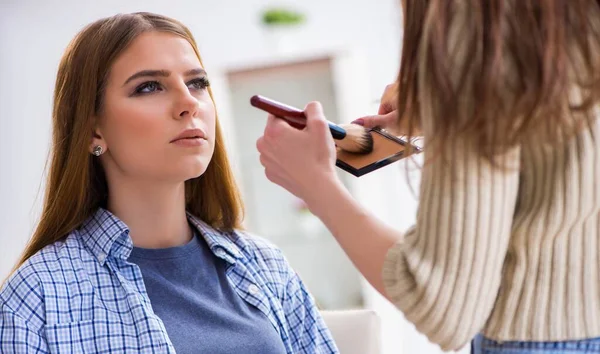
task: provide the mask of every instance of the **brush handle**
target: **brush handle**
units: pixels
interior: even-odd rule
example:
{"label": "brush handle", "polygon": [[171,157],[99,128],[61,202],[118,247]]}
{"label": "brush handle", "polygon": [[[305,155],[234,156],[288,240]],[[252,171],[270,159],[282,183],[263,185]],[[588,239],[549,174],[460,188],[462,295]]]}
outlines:
{"label": "brush handle", "polygon": [[[298,129],[304,129],[306,125],[306,118],[305,113],[301,110],[296,108],[259,95],[254,95],[250,101],[251,105],[264,111],[287,121],[292,126]],[[330,131],[334,139],[341,140],[346,137],[346,131],[342,128],[333,123],[329,122],[328,123]]]}

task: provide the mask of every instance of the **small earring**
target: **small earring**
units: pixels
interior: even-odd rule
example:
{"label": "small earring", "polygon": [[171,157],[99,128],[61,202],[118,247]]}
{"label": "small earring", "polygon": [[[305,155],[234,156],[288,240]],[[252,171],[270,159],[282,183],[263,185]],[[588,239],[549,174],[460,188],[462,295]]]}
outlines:
{"label": "small earring", "polygon": [[93,149],[93,155],[97,156],[97,157],[101,155],[103,153],[103,149],[102,146],[98,145],[96,145]]}

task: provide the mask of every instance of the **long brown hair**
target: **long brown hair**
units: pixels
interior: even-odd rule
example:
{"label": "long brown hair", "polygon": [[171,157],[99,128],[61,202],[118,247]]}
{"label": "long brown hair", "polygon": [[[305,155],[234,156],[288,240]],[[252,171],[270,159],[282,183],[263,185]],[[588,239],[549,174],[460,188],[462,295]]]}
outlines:
{"label": "long brown hair", "polygon": [[[53,109],[53,142],[48,180],[41,219],[15,269],[42,248],[59,240],[81,225],[97,208],[106,206],[108,190],[103,170],[99,161],[90,154],[88,149],[96,122],[93,117],[102,109],[104,90],[112,63],[138,35],[148,31],[159,31],[173,33],[186,39],[192,46],[201,61],[196,43],[189,29],[177,21],[160,15],[148,13],[118,14],[99,20],[84,28],[70,43],[60,63],[56,82]],[[213,158],[202,176],[186,182],[186,209],[217,229],[229,231],[240,226],[243,210],[241,199],[229,164],[219,123],[217,118],[215,148]]]}
{"label": "long brown hair", "polygon": [[404,28],[398,99],[399,116],[407,120],[411,137],[420,126],[426,130],[427,146],[442,150],[454,139],[468,141],[485,157],[493,162],[495,157],[535,135],[551,141],[564,137],[595,118],[593,110],[600,98],[600,6],[596,0],[403,0]]}

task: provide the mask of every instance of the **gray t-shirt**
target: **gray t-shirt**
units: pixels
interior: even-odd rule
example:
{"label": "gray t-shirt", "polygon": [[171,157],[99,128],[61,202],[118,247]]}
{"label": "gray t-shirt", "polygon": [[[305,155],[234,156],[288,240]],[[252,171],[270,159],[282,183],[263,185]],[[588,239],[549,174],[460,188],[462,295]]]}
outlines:
{"label": "gray t-shirt", "polygon": [[149,298],[155,313],[160,317],[178,354],[204,353],[217,354],[221,353],[270,354],[286,353],[281,337],[264,313],[242,299],[228,281],[226,274],[226,262],[216,257],[210,250],[202,237],[195,235],[191,241],[183,246],[160,249],[146,249],[134,247],[128,261],[136,264],[140,267]]}

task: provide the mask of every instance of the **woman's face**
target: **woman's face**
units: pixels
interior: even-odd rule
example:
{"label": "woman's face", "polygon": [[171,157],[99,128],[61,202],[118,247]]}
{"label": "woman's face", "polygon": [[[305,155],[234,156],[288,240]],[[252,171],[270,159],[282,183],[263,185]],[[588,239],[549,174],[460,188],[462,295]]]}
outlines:
{"label": "woman's face", "polygon": [[109,179],[122,178],[137,181],[181,182],[199,176],[205,172],[214,152],[216,115],[214,105],[207,89],[208,83],[206,75],[190,43],[177,35],[155,31],[144,33],[135,39],[113,64],[107,81],[103,109],[97,120],[98,124],[91,146],[101,145],[105,152],[100,158]]}

